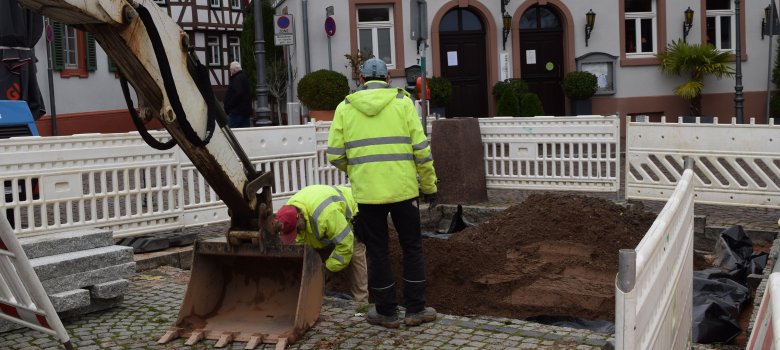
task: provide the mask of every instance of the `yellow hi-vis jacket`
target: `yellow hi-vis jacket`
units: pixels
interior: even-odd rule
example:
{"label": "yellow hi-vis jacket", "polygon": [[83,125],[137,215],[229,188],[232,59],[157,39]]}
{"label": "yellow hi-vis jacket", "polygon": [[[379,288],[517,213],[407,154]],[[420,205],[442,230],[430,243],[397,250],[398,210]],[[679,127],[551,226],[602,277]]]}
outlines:
{"label": "yellow hi-vis jacket", "polygon": [[[364,204],[382,204],[399,202],[419,196],[420,188],[425,195],[437,192],[436,179],[430,148],[419,118],[412,101],[405,90],[393,88],[381,81],[369,81],[358,91],[349,95],[338,105],[329,131],[327,157],[328,161],[341,170],[347,172],[356,202]],[[418,174],[420,183],[418,188]]]}
{"label": "yellow hi-vis jacket", "polygon": [[306,229],[298,232],[295,242],[309,245],[316,249],[321,249],[333,245],[334,249],[325,262],[327,269],[334,272],[340,271],[350,263],[353,253],[353,247],[355,240],[351,224],[352,218],[356,215],[358,208],[349,187],[321,185],[310,185],[302,189],[290,198],[286,204],[294,206],[300,210],[306,220]]}

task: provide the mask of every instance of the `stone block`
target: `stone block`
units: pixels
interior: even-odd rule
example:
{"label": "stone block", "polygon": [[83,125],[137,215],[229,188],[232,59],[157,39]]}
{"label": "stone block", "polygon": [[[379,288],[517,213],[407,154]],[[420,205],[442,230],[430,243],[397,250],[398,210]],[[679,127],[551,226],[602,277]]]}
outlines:
{"label": "stone block", "polygon": [[49,297],[54,308],[58,313],[83,307],[88,306],[91,300],[89,291],[85,289],[77,289],[49,295]]}
{"label": "stone block", "polygon": [[103,283],[96,284],[89,288],[91,297],[94,302],[94,299],[108,299],[115,298],[121,296],[125,294],[129,291],[130,282],[125,279],[120,279],[112,281]]}
{"label": "stone block", "polygon": [[101,229],[83,229],[79,230],[53,233],[29,237],[20,238],[19,241],[29,259],[34,259],[42,257],[69,253],[77,251],[109,246],[114,244],[111,230]]}
{"label": "stone block", "polygon": [[77,273],[67,274],[46,280],[40,280],[47,294],[57,293],[74,289],[87,287],[120,279],[129,278],[135,274],[135,261],[126,263]]}
{"label": "stone block", "polygon": [[124,300],[124,296],[119,296],[119,297],[108,299],[93,299],[89,305],[64,312],[58,313],[62,320],[81,317],[79,316],[98,311],[106,310],[115,307],[119,306]]}
{"label": "stone block", "polygon": [[440,204],[472,204],[488,202],[482,141],[481,139],[479,123],[476,118],[454,118],[450,119],[440,119],[433,122],[431,137],[431,146],[438,182],[438,198]]}
{"label": "stone block", "polygon": [[111,266],[123,264],[129,262],[133,262],[133,253],[132,248],[112,245],[112,246],[103,247],[37,258],[31,260],[31,264],[40,280],[43,281],[73,274],[95,270]]}

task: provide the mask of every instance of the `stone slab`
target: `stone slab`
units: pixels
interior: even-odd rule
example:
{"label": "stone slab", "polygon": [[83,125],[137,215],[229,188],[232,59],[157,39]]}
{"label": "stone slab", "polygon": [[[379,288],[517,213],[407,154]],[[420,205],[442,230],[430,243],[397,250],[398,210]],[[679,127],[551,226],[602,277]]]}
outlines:
{"label": "stone slab", "polygon": [[91,300],[89,291],[85,289],[77,289],[73,290],[52,294],[49,297],[54,308],[58,313],[83,307],[88,306]]}
{"label": "stone slab", "polygon": [[93,270],[86,271],[78,273],[66,274],[62,276],[41,281],[42,284],[47,294],[57,293],[74,289],[85,288],[97,284],[104,283],[119,279],[126,279],[131,277],[135,274],[136,268],[136,262],[128,262],[121,264],[115,265]]}
{"label": "stone slab", "polygon": [[485,167],[483,156],[483,148],[478,118],[453,118],[451,119],[440,119],[433,122],[431,136],[431,148],[434,160],[434,165],[438,179],[438,203],[457,204],[470,204],[483,203],[488,201],[486,184]]}
{"label": "stone slab", "polygon": [[41,281],[58,278],[63,276],[95,270],[111,266],[123,264],[129,262],[133,262],[133,253],[132,248],[112,245],[112,246],[103,247],[37,258],[30,261],[35,271]]}
{"label": "stone slab", "polygon": [[113,281],[102,283],[96,284],[89,288],[90,294],[93,301],[96,299],[110,299],[118,297],[126,294],[129,290],[130,282],[126,279],[119,279]]}
{"label": "stone slab", "polygon": [[99,311],[107,310],[121,305],[124,300],[124,296],[120,296],[115,298],[109,299],[93,299],[89,305],[79,308],[59,313],[61,319],[64,320],[78,318],[83,315]]}
{"label": "stone slab", "polygon": [[114,244],[111,230],[101,229],[83,229],[79,230],[53,233],[29,237],[20,238],[19,241],[29,259],[34,259],[42,257],[62,254],[102,247],[110,246]]}

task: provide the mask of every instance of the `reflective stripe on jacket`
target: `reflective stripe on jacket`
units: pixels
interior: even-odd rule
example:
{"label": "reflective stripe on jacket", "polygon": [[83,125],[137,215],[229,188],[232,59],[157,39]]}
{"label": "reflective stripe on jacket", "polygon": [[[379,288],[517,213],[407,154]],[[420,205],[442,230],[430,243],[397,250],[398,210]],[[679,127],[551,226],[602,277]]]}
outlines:
{"label": "reflective stripe on jacket", "polygon": [[352,232],[351,221],[356,214],[358,209],[357,204],[352,195],[350,187],[319,185],[312,185],[304,188],[291,197],[286,204],[294,206],[299,209],[306,219],[306,229],[297,233],[296,242],[307,244],[316,249],[325,248],[331,246],[335,247],[325,263],[328,270],[336,272],[341,270],[349,264],[352,257],[355,238]]}
{"label": "reflective stripe on jacket", "polygon": [[437,191],[435,174],[431,152],[419,118],[412,101],[404,90],[393,88],[384,82],[376,81],[368,81],[361,90],[349,95],[337,108],[329,131],[327,157],[329,162],[348,174],[355,199],[358,203],[369,204],[380,204],[400,202],[419,196],[420,186],[423,193],[429,194]]}

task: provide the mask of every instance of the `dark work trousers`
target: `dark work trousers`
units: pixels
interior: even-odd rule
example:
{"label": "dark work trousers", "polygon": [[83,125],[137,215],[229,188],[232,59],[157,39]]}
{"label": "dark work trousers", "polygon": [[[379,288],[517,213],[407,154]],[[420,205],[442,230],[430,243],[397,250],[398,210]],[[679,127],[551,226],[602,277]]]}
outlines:
{"label": "dark work trousers", "polygon": [[359,219],[356,224],[361,226],[361,235],[367,249],[368,271],[369,279],[368,284],[370,293],[373,297],[376,304],[377,312],[383,315],[392,315],[396,313],[398,304],[396,298],[395,280],[390,264],[388,246],[388,232],[387,213],[391,215],[403,253],[404,304],[407,313],[414,313],[422,311],[425,306],[425,274],[420,223],[420,216],[417,198],[400,202],[385,204],[358,204],[359,212]]}

